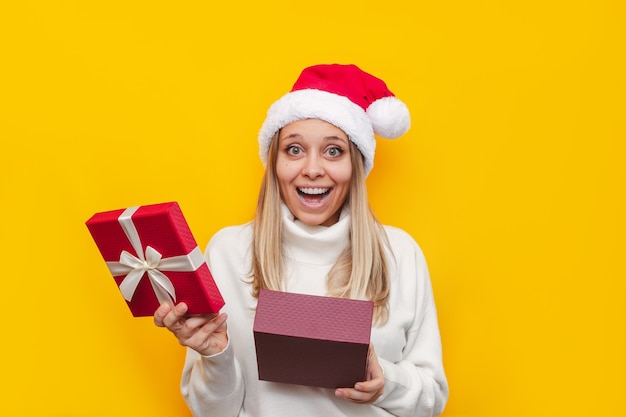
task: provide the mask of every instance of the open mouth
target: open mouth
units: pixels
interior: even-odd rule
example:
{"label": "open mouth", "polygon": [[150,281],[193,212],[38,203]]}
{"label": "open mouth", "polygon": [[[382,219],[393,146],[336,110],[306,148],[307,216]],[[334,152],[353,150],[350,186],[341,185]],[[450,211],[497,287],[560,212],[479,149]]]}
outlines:
{"label": "open mouth", "polygon": [[302,201],[308,204],[315,204],[313,205],[321,204],[326,198],[329,194],[332,188],[320,187],[310,187],[308,188],[297,188],[297,192]]}

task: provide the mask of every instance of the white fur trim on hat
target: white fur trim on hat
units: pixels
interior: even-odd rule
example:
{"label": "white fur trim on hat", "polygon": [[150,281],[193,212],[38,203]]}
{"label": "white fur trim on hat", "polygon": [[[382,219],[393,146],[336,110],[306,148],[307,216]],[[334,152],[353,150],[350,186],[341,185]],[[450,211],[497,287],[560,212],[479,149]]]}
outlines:
{"label": "white fur trim on hat", "polygon": [[266,164],[271,140],[276,133],[283,127],[295,121],[312,118],[324,120],[343,130],[351,141],[357,146],[364,158],[364,167],[366,176],[373,167],[375,149],[376,145],[372,121],[360,106],[343,96],[321,90],[309,89],[303,89],[288,93],[272,104],[269,109],[265,120],[259,133],[260,156],[264,165]]}

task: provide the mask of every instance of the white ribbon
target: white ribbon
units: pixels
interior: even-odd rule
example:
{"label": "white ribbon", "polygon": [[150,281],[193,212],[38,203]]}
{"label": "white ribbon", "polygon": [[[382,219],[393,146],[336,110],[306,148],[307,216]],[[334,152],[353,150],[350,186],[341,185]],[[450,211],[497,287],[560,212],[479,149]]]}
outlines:
{"label": "white ribbon", "polygon": [[132,219],[132,215],[138,210],[139,206],[127,208],[117,219],[137,255],[137,257],[125,250],[121,252],[119,262],[105,262],[113,276],[126,275],[119,287],[125,299],[130,302],[142,277],[147,273],[151,284],[159,303],[176,301],[175,289],[172,283],[162,271],[168,271],[191,272],[197,270],[205,261],[201,251],[197,245],[189,254],[165,258],[154,248],[147,246],[144,254],[140,238]]}

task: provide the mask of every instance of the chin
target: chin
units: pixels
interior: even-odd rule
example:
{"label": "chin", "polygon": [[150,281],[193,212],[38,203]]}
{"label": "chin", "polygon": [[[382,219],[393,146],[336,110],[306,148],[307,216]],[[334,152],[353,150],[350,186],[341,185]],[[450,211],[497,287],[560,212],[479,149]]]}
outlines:
{"label": "chin", "polygon": [[333,215],[325,215],[313,216],[307,215],[298,218],[301,222],[309,226],[330,226],[336,223],[339,219],[339,215],[331,214]]}

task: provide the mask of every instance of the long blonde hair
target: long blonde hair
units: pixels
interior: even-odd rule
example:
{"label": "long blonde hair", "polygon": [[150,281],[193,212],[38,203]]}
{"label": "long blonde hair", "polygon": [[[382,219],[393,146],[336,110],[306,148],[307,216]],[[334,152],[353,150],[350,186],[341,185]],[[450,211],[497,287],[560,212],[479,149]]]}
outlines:
{"label": "long blonde hair", "polygon": [[[389,286],[389,270],[386,255],[389,245],[385,231],[371,209],[368,200],[362,156],[355,144],[350,141],[350,151],[352,166],[352,175],[349,194],[346,201],[350,206],[351,222],[349,243],[330,270],[327,278],[328,296],[370,300],[374,302],[374,319],[376,323],[385,323],[388,316]],[[282,290],[283,263],[281,205],[280,191],[276,173],[276,163],[278,152],[278,133],[271,140],[266,169],[261,185],[253,227],[251,279],[254,297],[258,296],[260,289]]]}

